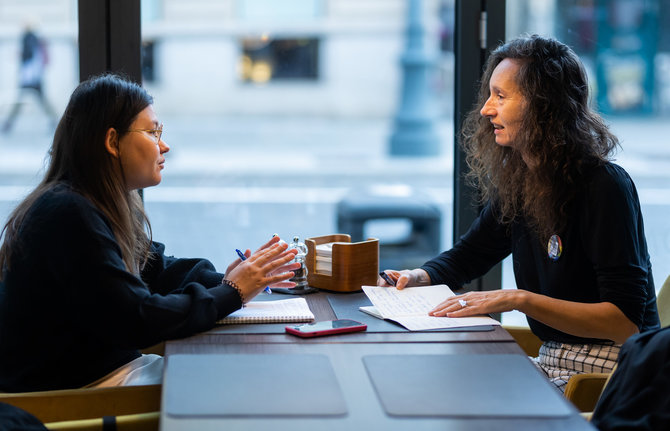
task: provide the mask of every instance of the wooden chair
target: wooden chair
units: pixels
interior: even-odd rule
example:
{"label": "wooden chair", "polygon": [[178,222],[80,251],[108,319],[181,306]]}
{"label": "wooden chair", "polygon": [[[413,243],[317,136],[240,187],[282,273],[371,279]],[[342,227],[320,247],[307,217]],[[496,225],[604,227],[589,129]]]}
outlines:
{"label": "wooden chair", "polygon": [[[114,429],[117,431],[157,431],[159,427],[159,422],[160,412],[152,412],[150,413],[145,413],[129,415],[123,415],[110,418],[85,419],[79,420],[56,422],[46,423],[45,426],[49,431],[104,431],[110,429]],[[114,421],[114,427],[111,427],[110,420]]]}
{"label": "wooden chair", "polygon": [[527,356],[534,357],[538,357],[540,346],[542,345],[542,341],[536,336],[532,332],[528,327],[518,326],[511,326],[503,325],[504,329],[507,330],[526,354]]}
{"label": "wooden chair", "polygon": [[[145,385],[143,386],[123,386],[100,388],[86,388],[18,393],[0,393],[0,401],[18,407],[34,416],[46,425],[48,429],[74,431],[103,430],[103,416],[109,421],[116,421],[116,430],[139,431],[158,430],[158,420],[160,408],[162,385]],[[144,354],[152,353],[164,355],[165,343],[163,342],[142,350]]]}
{"label": "wooden chair", "polygon": [[585,373],[572,376],[565,387],[564,396],[570,401],[582,412],[592,412],[594,409],[612,373]]}
{"label": "wooden chair", "polygon": [[668,276],[662,286],[657,295],[657,304],[661,326],[662,327],[670,326],[670,276]]}
{"label": "wooden chair", "polygon": [[[80,422],[81,427],[87,423],[80,420],[97,420],[102,424],[102,418],[106,416],[117,417],[117,430],[119,423],[130,426],[134,424],[139,428],[124,428],[130,430],[145,430],[158,429],[158,411],[159,413],[162,385],[147,385],[145,386],[124,386],[101,388],[89,388],[17,393],[0,393],[0,401],[21,408],[36,417],[45,424],[61,423],[61,425],[53,424],[51,429],[70,430],[85,430],[97,428],[73,428],[74,424],[65,422]],[[137,415],[145,413],[157,413],[154,415]],[[91,426],[92,421],[86,426]]]}

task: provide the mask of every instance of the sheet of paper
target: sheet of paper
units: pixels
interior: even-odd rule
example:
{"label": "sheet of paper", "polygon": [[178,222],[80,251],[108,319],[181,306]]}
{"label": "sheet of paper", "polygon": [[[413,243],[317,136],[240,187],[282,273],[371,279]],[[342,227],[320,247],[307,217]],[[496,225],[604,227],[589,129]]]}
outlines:
{"label": "sheet of paper", "polygon": [[402,316],[425,315],[438,304],[454,294],[448,286],[444,285],[435,285],[433,286],[422,286],[407,288],[400,290],[393,287],[369,286],[363,286],[361,287],[377,310],[384,318],[394,318]]}
{"label": "sheet of paper", "polygon": [[363,312],[379,319],[384,319],[383,317],[377,310],[374,306],[362,306],[358,308],[360,309],[359,310]]}
{"label": "sheet of paper", "polygon": [[[454,294],[447,285],[436,285],[432,286],[424,286],[412,287],[399,290],[392,287],[370,286],[361,286],[372,303],[374,308],[381,318],[389,319],[397,322],[406,328],[413,331],[473,326],[494,325],[501,325],[498,321],[487,316],[477,316],[456,318],[429,316],[428,312],[441,302]],[[360,307],[361,311],[371,312]]]}

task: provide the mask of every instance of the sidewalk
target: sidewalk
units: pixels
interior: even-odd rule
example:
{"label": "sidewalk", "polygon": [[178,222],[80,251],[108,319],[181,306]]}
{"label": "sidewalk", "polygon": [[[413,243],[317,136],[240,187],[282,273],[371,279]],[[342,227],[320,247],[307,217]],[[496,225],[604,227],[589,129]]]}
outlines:
{"label": "sidewalk", "polygon": [[[452,126],[448,120],[436,125],[436,131],[445,143],[441,156],[426,158],[420,157],[398,158],[388,155],[388,143],[393,124],[386,120],[353,121],[349,120],[249,117],[218,118],[214,117],[162,118],[165,125],[164,139],[172,149],[167,155],[166,178],[172,176],[184,177],[194,175],[273,177],[277,176],[290,178],[302,175],[344,176],[349,175],[375,176],[394,175],[406,176],[418,172],[431,175],[448,175],[452,168]],[[35,127],[30,129],[32,122],[25,118],[20,118],[14,130],[8,135],[0,135],[0,174],[31,174],[41,167],[43,159],[50,145],[52,136],[39,115],[35,115]]]}
{"label": "sidewalk", "polygon": [[[433,176],[450,176],[453,168],[453,127],[449,119],[442,119],[435,129],[443,142],[443,153],[437,157],[394,157],[389,155],[388,144],[393,127],[392,120],[358,120],[280,117],[222,117],[163,117],[165,128],[164,139],[171,146],[165,178],[173,176],[185,177],[193,175],[236,176],[246,175],[257,178],[278,177],[294,178],[304,174],[332,177],[353,175],[375,177],[401,176],[406,178],[418,174]],[[615,158],[635,178],[670,178],[670,145],[666,143],[670,129],[667,118],[613,118],[607,119],[623,146]],[[30,118],[19,118],[15,128],[9,135],[0,134],[0,174],[30,175],[40,169],[51,142],[52,134],[40,112]]]}

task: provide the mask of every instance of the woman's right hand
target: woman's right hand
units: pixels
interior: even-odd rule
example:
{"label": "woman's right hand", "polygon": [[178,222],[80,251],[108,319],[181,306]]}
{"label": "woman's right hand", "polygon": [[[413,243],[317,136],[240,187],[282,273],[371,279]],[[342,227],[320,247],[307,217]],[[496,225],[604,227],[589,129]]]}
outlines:
{"label": "woman's right hand", "polygon": [[[412,270],[403,270],[399,271],[395,270],[385,270],[386,274],[395,282],[395,287],[400,290],[406,287],[415,286],[430,285],[431,281],[426,271],[419,269],[414,269]],[[391,286],[380,276],[376,284],[380,286]]]}
{"label": "woman's right hand", "polygon": [[[294,276],[294,270],[300,267],[299,263],[288,264],[294,259],[297,252],[295,249],[287,250],[289,244],[283,243],[276,243],[268,247],[263,246],[257,251],[249,256],[246,260],[239,262],[235,265],[231,264],[225,278],[238,286],[246,303],[263,290],[268,285],[284,281]],[[283,271],[276,271],[281,268]]]}

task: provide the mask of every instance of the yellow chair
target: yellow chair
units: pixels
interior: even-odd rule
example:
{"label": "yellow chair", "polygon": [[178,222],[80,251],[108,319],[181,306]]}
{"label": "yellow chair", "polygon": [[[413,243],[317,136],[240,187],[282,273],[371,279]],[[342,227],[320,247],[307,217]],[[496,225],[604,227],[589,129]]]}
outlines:
{"label": "yellow chair", "polygon": [[606,384],[612,373],[585,373],[572,376],[565,387],[564,396],[569,400],[582,412],[592,412]]}
{"label": "yellow chair", "polygon": [[[160,412],[152,412],[130,415],[123,415],[114,417],[115,431],[158,431]],[[101,417],[97,419],[86,419],[69,421],[53,422],[44,424],[47,429],[51,431],[103,431],[110,428],[109,423],[105,423]]]}
{"label": "yellow chair", "polygon": [[165,355],[165,347],[166,343],[165,342],[161,342],[157,344],[141,350],[140,352],[143,354],[156,354],[164,357]]}
{"label": "yellow chair", "polygon": [[503,325],[504,329],[514,338],[516,342],[529,357],[537,357],[539,353],[539,349],[543,342],[538,337],[534,335],[528,327],[520,326],[511,326]]}
{"label": "yellow chair", "polygon": [[657,304],[661,326],[662,327],[670,326],[670,276],[668,276],[662,286],[657,295]]}
{"label": "yellow chair", "polygon": [[[572,402],[580,409],[582,417],[590,421],[595,407],[616,369],[618,364],[615,364],[611,373],[602,373],[582,374],[572,377],[583,376],[588,376],[583,378],[578,378],[576,382],[573,386],[573,394],[570,395],[577,400]],[[587,382],[583,391],[580,388],[580,382],[582,379],[589,380],[588,375],[601,376],[593,378],[593,382],[589,383]],[[568,389],[566,384],[566,393]],[[604,382],[602,380],[604,375]]]}
{"label": "yellow chair", "polygon": [[[124,428],[130,430],[149,430],[158,429],[157,415],[141,416],[137,414],[156,412],[160,412],[161,385],[146,385],[144,386],[124,386],[101,388],[88,388],[18,393],[0,393],[0,401],[21,408],[36,417],[45,424],[61,422],[70,422],[88,419],[98,419],[102,424],[101,418],[105,416],[117,417],[117,423],[130,424],[138,424],[144,428]],[[68,428],[61,424],[61,429],[54,424],[52,429],[69,430],[78,430],[79,428]],[[83,430],[97,428],[80,428]]]}
{"label": "yellow chair", "polygon": [[[48,429],[74,431],[102,430],[103,416],[116,421],[116,429],[134,431],[157,430],[162,386],[158,385],[123,386],[100,388],[89,388],[13,393],[0,393],[0,401],[17,407],[31,414],[45,424]],[[163,342],[142,350],[142,354],[152,353],[164,355],[165,343]]]}

